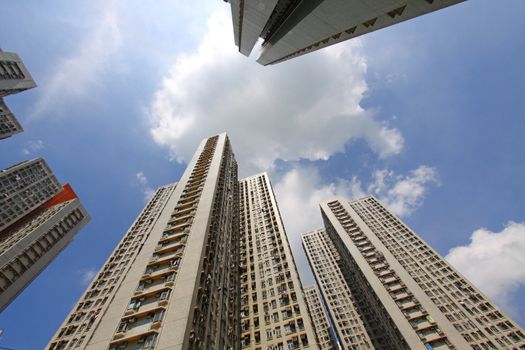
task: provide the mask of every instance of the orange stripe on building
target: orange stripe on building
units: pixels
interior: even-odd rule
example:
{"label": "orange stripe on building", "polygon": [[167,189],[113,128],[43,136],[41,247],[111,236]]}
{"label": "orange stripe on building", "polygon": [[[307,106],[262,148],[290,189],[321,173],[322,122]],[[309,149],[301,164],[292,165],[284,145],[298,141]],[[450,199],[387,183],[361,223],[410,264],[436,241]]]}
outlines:
{"label": "orange stripe on building", "polygon": [[60,192],[48,201],[42,205],[42,208],[49,208],[58,204],[74,199],[78,198],[78,197],[72,188],[69,184],[64,184],[63,187],[62,191]]}

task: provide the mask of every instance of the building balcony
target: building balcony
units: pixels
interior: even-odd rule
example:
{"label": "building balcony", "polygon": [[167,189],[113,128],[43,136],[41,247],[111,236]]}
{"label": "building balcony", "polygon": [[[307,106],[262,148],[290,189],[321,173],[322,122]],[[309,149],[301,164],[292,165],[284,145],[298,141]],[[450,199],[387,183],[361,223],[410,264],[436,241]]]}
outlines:
{"label": "building balcony", "polygon": [[144,282],[149,280],[154,281],[161,279],[165,279],[168,276],[174,273],[178,268],[179,267],[173,266],[175,268],[172,268],[172,266],[167,266],[167,267],[153,272],[144,274],[141,278],[140,281]]}
{"label": "building balcony", "polygon": [[433,323],[429,322],[426,318],[422,318],[419,323],[416,324],[414,328],[415,328],[416,331],[421,332],[425,331],[430,328],[435,327],[435,323]]}
{"label": "building balcony", "polygon": [[398,304],[399,306],[402,311],[417,307],[419,306],[419,304],[413,301],[408,301]]}
{"label": "building balcony", "polygon": [[158,334],[158,330],[153,329],[152,330],[148,324],[147,326],[137,327],[129,331],[116,333],[113,338],[114,340],[110,343],[110,347],[113,346],[117,346],[121,344],[132,342],[136,342],[143,338],[144,338],[152,334]]}
{"label": "building balcony", "polygon": [[384,284],[390,284],[399,280],[397,276],[394,276],[386,278],[382,281],[383,283]]}
{"label": "building balcony", "polygon": [[407,318],[408,322],[409,321],[417,320],[419,318],[426,317],[427,313],[426,311],[418,309],[410,309],[405,312],[404,313],[404,314]]}
{"label": "building balcony", "polygon": [[392,285],[386,286],[387,291],[391,293],[394,293],[405,288],[406,288],[404,284],[400,283],[397,283]]}
{"label": "building balcony", "polygon": [[422,338],[422,341],[429,343],[437,342],[438,341],[446,338],[445,336],[439,333],[434,333],[426,335]]}
{"label": "building balcony", "polygon": [[[384,278],[382,277],[386,278],[386,276],[390,276],[394,274],[394,271],[387,269],[388,270],[378,271],[376,269],[376,272],[380,272],[378,274],[379,277]],[[396,276],[391,276],[394,277]]]}
{"label": "building balcony", "polygon": [[186,239],[179,238],[177,241],[177,239],[166,242],[160,243],[159,244],[154,250],[155,254],[160,255],[166,254],[172,251],[178,250],[186,245]]}
{"label": "building balcony", "polygon": [[174,208],[174,213],[177,213],[188,210],[195,209],[197,208],[197,202],[193,202],[195,203],[178,203],[175,209]]}
{"label": "building balcony", "polygon": [[182,242],[183,243],[187,241],[188,236],[187,232],[177,232],[170,235],[171,234],[165,234],[161,240],[159,240],[159,244],[166,244]]}
{"label": "building balcony", "polygon": [[171,217],[169,221],[168,220],[168,225],[172,226],[176,226],[182,223],[189,222],[187,221],[192,221],[193,219],[194,210],[188,210],[179,214],[173,215]]}
{"label": "building balcony", "polygon": [[412,297],[412,294],[408,292],[404,292],[402,293],[393,295],[393,299],[396,301],[401,301],[407,298]]}
{"label": "building balcony", "polygon": [[184,247],[186,242],[185,240],[183,241],[173,242],[168,245],[156,247],[154,251],[155,254],[160,255],[168,254],[179,250],[183,247]]}
{"label": "building balcony", "polygon": [[163,282],[165,283],[160,283],[146,287],[145,286],[143,290],[137,290],[135,291],[133,296],[134,298],[149,297],[161,292],[167,289],[171,289],[167,282]]}
{"label": "building balcony", "polygon": [[190,207],[196,207],[198,204],[200,197],[201,196],[195,196],[193,197],[179,200],[177,207],[177,209],[182,209]]}
{"label": "building balcony", "polygon": [[[127,311],[122,319],[122,321],[131,323],[136,322],[139,320],[147,318],[151,314],[161,310],[165,311],[165,306],[159,306],[156,301],[152,300],[153,301],[148,303],[140,305],[139,309],[133,310],[127,310]],[[128,311],[133,311],[132,313],[128,313]]]}

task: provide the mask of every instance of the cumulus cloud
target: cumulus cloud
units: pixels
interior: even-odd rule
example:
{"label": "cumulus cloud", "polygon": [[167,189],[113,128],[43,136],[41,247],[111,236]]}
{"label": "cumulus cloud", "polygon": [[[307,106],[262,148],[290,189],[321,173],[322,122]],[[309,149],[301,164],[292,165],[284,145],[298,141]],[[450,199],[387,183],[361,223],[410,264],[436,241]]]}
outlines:
{"label": "cumulus cloud", "polygon": [[426,166],[420,166],[406,175],[399,175],[389,170],[378,170],[373,173],[372,180],[368,186],[363,186],[362,181],[355,176],[351,179],[338,179],[333,182],[324,183],[316,167],[297,166],[284,174],[275,185],[275,191],[278,197],[279,205],[282,209],[284,218],[289,218],[288,228],[295,232],[302,232],[316,228],[322,224],[319,212],[319,203],[335,196],[341,196],[353,200],[371,194],[376,196],[382,203],[399,216],[407,216],[420,206],[429,186],[437,182],[437,171],[433,168]]}
{"label": "cumulus cloud", "polygon": [[393,172],[385,169],[375,171],[373,175],[373,180],[367,187],[367,193],[375,195],[386,206],[393,212],[400,216],[406,216],[412,213],[412,211],[420,205],[430,184],[438,184],[438,178],[436,169],[428,166],[420,166],[406,175],[397,175]]}
{"label": "cumulus cloud", "polygon": [[40,95],[33,109],[32,116],[37,117],[51,108],[56,112],[72,98],[87,95],[101,84],[100,77],[113,68],[108,63],[109,59],[117,52],[121,45],[121,35],[118,23],[118,1],[111,0],[98,3],[102,5],[100,18],[92,26],[92,30],[88,32],[84,38],[79,41],[77,50],[70,55],[55,64],[55,68],[47,79],[42,82],[38,91]]}
{"label": "cumulus cloud", "polygon": [[149,182],[143,171],[139,171],[139,172],[135,174],[136,179],[144,197],[144,201],[147,202],[153,195],[155,190],[154,189],[150,187]]}
{"label": "cumulus cloud", "polygon": [[513,293],[525,285],[525,222],[519,223],[510,221],[500,232],[493,232],[485,228],[481,228],[473,232],[468,245],[452,248],[445,258],[494,301],[511,312],[514,308],[512,306]]}
{"label": "cumulus cloud", "polygon": [[365,79],[367,64],[358,40],[339,45],[275,66],[262,67],[252,60],[239,54],[233,43],[231,20],[228,10],[224,8],[211,15],[208,21],[208,31],[195,51],[179,55],[160,88],[154,95],[148,114],[153,139],[159,144],[168,148],[173,159],[180,161],[188,160],[201,139],[220,132],[226,132],[231,136],[241,168],[241,174],[271,169],[276,159],[295,160],[302,158],[311,160],[326,159],[335,152],[343,150],[345,143],[352,139],[363,138],[380,157],[388,157],[400,153],[404,140],[399,130],[375,119],[372,111],[363,109],[361,102],[367,91]]}
{"label": "cumulus cloud", "polygon": [[361,181],[356,176],[351,179],[338,179],[332,182],[324,183],[316,167],[297,166],[284,174],[274,185],[275,192],[284,223],[299,266],[302,271],[308,273],[307,264],[300,245],[300,234],[323,226],[318,203],[337,196],[341,196],[350,199],[356,199],[372,193],[392,211],[399,215],[408,215],[421,205],[428,186],[436,182],[437,173],[435,169],[425,166],[421,166],[412,171],[407,175],[402,176],[388,170],[380,170],[373,173],[372,180],[368,186],[363,186]]}
{"label": "cumulus cloud", "polygon": [[44,149],[44,142],[41,140],[29,140],[26,145],[27,146],[21,150],[23,151],[21,151],[23,155],[30,155],[35,153],[43,149]]}
{"label": "cumulus cloud", "polygon": [[274,186],[280,209],[288,231],[296,235],[320,227],[322,224],[319,208],[319,203],[334,196],[343,196],[347,197],[355,190],[359,191],[360,187],[355,187],[356,183],[355,178],[351,181],[341,180],[323,185],[321,177],[315,167],[296,167],[283,175],[283,176]]}

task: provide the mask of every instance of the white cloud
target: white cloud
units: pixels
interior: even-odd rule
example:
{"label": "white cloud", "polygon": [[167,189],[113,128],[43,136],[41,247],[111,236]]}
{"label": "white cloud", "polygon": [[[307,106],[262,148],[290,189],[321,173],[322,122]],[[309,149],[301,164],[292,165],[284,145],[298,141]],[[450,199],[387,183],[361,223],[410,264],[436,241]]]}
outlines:
{"label": "white cloud", "polygon": [[405,176],[397,175],[392,171],[384,170],[376,171],[373,175],[373,181],[364,190],[360,180],[355,176],[351,180],[339,179],[329,183],[324,183],[316,167],[305,167],[297,166],[283,175],[274,185],[275,192],[284,223],[299,266],[303,273],[308,271],[306,261],[300,245],[300,234],[323,226],[322,220],[319,208],[319,203],[339,195],[349,199],[356,199],[372,193],[384,204],[398,215],[408,215],[420,205],[426,192],[426,187],[436,181],[437,173],[435,169],[425,166],[420,166]]}
{"label": "white cloud", "polygon": [[108,64],[110,57],[117,52],[121,45],[121,35],[118,22],[117,0],[110,0],[97,2],[102,5],[100,18],[92,24],[92,28],[83,39],[79,41],[77,50],[69,56],[55,63],[55,67],[48,78],[39,83],[38,91],[40,95],[33,109],[32,116],[36,117],[51,109],[56,112],[72,98],[87,95],[99,88],[102,81],[101,77],[110,72],[114,66]]}
{"label": "white cloud", "polygon": [[274,66],[263,67],[239,54],[233,43],[230,13],[224,8],[209,16],[208,31],[195,51],[179,55],[159,90],[155,94],[148,113],[153,138],[158,144],[166,146],[174,159],[181,161],[190,159],[196,145],[203,138],[226,131],[231,137],[241,169],[241,174],[271,169],[275,159],[292,160],[303,158],[312,160],[326,159],[335,152],[342,151],[345,143],[352,139],[363,138],[380,157],[388,157],[400,153],[404,141],[401,132],[385,123],[375,120],[372,112],[363,109],[360,104],[367,90],[365,79],[367,64],[358,40],[331,47],[297,59]]}
{"label": "white cloud", "polygon": [[290,222],[286,225],[294,232],[298,233],[314,229],[322,224],[319,211],[319,203],[336,196],[341,196],[353,200],[371,194],[376,196],[381,202],[397,215],[407,216],[420,206],[429,185],[436,183],[437,171],[433,168],[426,166],[421,166],[412,171],[407,175],[402,176],[388,170],[379,170],[374,172],[372,182],[364,190],[361,181],[355,176],[351,180],[343,179],[338,179],[334,182],[324,183],[316,167],[305,167],[297,166],[283,175],[275,185],[275,191],[284,216]]}
{"label": "white cloud", "polygon": [[373,182],[367,187],[367,193],[375,195],[381,202],[397,215],[402,216],[410,215],[413,210],[419,206],[426,193],[429,184],[438,184],[437,172],[434,168],[426,166],[420,166],[405,176],[397,175],[391,171],[385,170],[379,170],[374,173],[373,178]]}
{"label": "white cloud", "polygon": [[447,260],[493,300],[511,313],[515,310],[512,306],[513,293],[525,285],[525,222],[517,223],[510,221],[501,232],[493,232],[485,228],[481,228],[473,232],[469,245],[452,248],[446,256]]}
{"label": "white cloud", "polygon": [[23,155],[30,155],[35,153],[40,150],[44,149],[44,142],[41,140],[29,140],[27,143],[26,147],[21,150],[23,151],[21,151]]}
{"label": "white cloud", "polygon": [[149,182],[143,171],[139,171],[139,172],[135,174],[135,176],[137,180],[144,197],[144,201],[147,202],[153,195],[155,191],[154,189],[150,187]]}
{"label": "white cloud", "polygon": [[322,223],[319,207],[319,203],[332,197],[337,196],[343,196],[348,197],[353,191],[353,183],[355,186],[355,181],[351,181],[341,180],[333,183],[323,184],[321,177],[315,167],[296,167],[285,174],[274,186],[281,213],[286,224],[287,231],[297,236],[301,233],[320,227]]}
{"label": "white cloud", "polygon": [[81,277],[81,284],[85,286],[89,285],[95,276],[96,276],[97,272],[95,269],[86,269],[88,270],[84,270],[80,271]]}

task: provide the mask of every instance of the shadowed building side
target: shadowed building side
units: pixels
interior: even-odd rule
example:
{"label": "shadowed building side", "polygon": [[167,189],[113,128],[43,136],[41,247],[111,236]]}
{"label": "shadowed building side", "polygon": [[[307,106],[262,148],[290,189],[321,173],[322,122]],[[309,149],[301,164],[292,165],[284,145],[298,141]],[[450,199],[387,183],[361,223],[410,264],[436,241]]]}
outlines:
{"label": "shadowed building side", "polygon": [[261,0],[230,0],[235,45],[239,48],[239,52],[248,57],[257,42],[278,0],[269,0],[265,1]]}
{"label": "shadowed building side", "polygon": [[[351,202],[339,198],[321,203],[321,210],[327,235],[340,256],[339,266],[352,295],[359,296],[356,305],[357,311],[367,324],[378,323],[392,334],[387,342],[375,342],[373,346],[388,349],[518,349],[525,348],[525,336],[524,331],[450,265],[423,240],[375,199],[370,196]],[[395,346],[391,345],[394,339],[400,343]],[[370,336],[374,341],[374,333],[369,331]]]}
{"label": "shadowed building side", "polygon": [[284,0],[265,2],[244,0],[230,0],[232,11],[232,18],[236,44],[244,55],[248,56],[256,41],[258,36],[264,40],[261,55],[256,61],[263,65],[274,64],[315,51],[322,48],[435,11],[459,3],[465,0],[299,0]]}
{"label": "shadowed building side", "polygon": [[241,348],[253,350],[264,349],[272,350],[287,349],[317,349],[316,338],[299,277],[288,239],[269,178],[265,172],[248,177],[240,181],[240,232],[241,242],[240,259],[241,323]]}
{"label": "shadowed building side", "polygon": [[320,350],[334,350],[338,349],[337,343],[333,335],[328,318],[319,293],[316,286],[310,286],[304,288],[305,297],[310,313],[314,327],[315,332],[317,336],[317,342]]}
{"label": "shadowed building side", "polygon": [[4,102],[3,97],[36,87],[36,84],[20,58],[16,53],[5,52],[0,49],[0,140],[24,131],[20,124]]}
{"label": "shadowed building side", "polygon": [[226,133],[203,140],[177,185],[167,185],[157,190],[155,194],[50,342],[47,349],[55,350],[73,347],[83,349],[239,349],[239,241],[237,164]]}
{"label": "shadowed building side", "polygon": [[66,184],[55,196],[41,206],[22,217],[8,227],[0,231],[0,312],[22,292],[73,239],[78,232],[91,219],[70,186]]}

